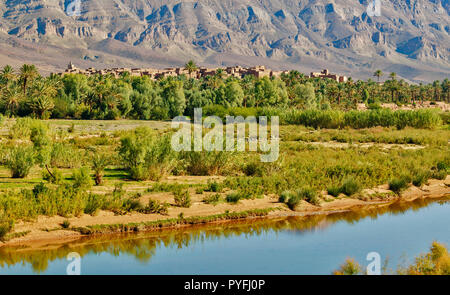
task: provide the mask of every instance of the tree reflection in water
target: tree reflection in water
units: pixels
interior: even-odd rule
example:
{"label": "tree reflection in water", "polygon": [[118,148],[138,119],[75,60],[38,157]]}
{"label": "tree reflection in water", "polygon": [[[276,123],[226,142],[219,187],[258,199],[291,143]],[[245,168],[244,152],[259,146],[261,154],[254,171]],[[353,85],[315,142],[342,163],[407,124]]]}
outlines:
{"label": "tree reflection in water", "polygon": [[81,257],[90,254],[108,253],[115,256],[124,255],[132,256],[142,263],[148,263],[159,246],[180,248],[188,247],[194,243],[201,243],[205,241],[244,235],[248,237],[270,232],[291,231],[298,235],[309,231],[322,230],[338,222],[345,222],[353,224],[367,218],[376,219],[382,214],[400,215],[411,210],[416,211],[431,204],[438,203],[442,205],[450,201],[450,197],[438,199],[419,199],[412,202],[405,202],[399,201],[386,206],[361,208],[345,212],[303,217],[269,218],[199,226],[172,230],[168,229],[144,233],[107,235],[92,237],[85,237],[74,242],[58,245],[50,245],[41,249],[21,247],[0,247],[0,267],[11,266],[19,263],[30,265],[35,273],[40,273],[46,271],[50,262],[56,260],[65,259],[69,252],[78,252]]}

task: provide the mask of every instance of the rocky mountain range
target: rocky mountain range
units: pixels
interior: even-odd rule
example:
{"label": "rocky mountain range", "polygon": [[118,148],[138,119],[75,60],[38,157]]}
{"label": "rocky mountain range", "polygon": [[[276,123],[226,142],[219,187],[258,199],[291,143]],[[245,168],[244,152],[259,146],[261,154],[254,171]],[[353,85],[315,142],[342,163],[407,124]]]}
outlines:
{"label": "rocky mountain range", "polygon": [[[363,79],[370,78],[377,68],[387,73],[396,72],[399,77],[414,82],[440,80],[450,77],[450,0],[209,0],[188,1],[174,0],[4,0],[0,2],[0,65],[11,64],[16,66],[26,62],[35,64],[45,73],[62,71],[70,60],[80,67],[155,67],[178,66],[191,59],[204,66],[250,65],[265,65],[274,69],[295,69],[306,73],[326,68],[333,72]],[[374,1],[381,1],[380,17],[367,12],[367,7]]]}

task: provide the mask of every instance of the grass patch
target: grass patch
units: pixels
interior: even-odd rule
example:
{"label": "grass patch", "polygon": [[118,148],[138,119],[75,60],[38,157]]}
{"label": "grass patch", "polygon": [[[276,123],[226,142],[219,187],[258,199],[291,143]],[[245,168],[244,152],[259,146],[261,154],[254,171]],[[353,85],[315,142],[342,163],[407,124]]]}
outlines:
{"label": "grass patch", "polygon": [[216,193],[218,194],[212,194],[203,198],[203,202],[207,204],[217,205],[217,204],[221,202],[221,198],[220,194]]}
{"label": "grass patch", "polygon": [[391,190],[398,195],[403,191],[408,188],[409,184],[411,180],[409,176],[400,176],[402,177],[395,178],[390,181],[389,182],[389,189]]}

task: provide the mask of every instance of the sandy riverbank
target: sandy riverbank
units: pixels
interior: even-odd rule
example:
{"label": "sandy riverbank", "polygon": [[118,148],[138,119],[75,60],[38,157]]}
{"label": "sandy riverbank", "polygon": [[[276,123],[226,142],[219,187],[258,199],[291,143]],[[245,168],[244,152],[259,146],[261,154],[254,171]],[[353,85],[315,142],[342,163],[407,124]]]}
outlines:
{"label": "sandy riverbank", "polygon": [[[252,212],[252,210],[262,210],[267,213],[258,215],[240,216],[235,219],[219,218],[213,223],[220,223],[255,218],[272,218],[294,216],[304,216],[335,213],[336,212],[355,211],[364,209],[389,205],[399,200],[407,202],[422,198],[439,198],[445,196],[450,196],[450,175],[444,180],[431,180],[421,188],[412,186],[402,193],[400,197],[393,195],[386,185],[380,186],[376,188],[363,190],[364,200],[341,196],[337,198],[327,195],[323,192],[323,200],[317,207],[304,201],[293,211],[289,209],[285,205],[278,202],[277,196],[267,196],[261,199],[249,200],[243,200],[235,205],[224,203],[216,205],[208,205],[203,203],[200,197],[194,198],[191,208],[183,208],[173,207],[167,215],[133,213],[125,215],[115,215],[111,212],[101,211],[97,216],[84,215],[67,219],[59,216],[49,217],[41,216],[32,222],[20,222],[16,224],[12,234],[16,236],[5,242],[0,242],[0,246],[16,246],[41,247],[45,245],[66,243],[80,239],[84,236],[77,228],[88,228],[92,226],[125,225],[132,224],[137,225],[178,218],[179,213],[183,213],[184,218],[200,218],[221,214],[225,212]],[[65,220],[69,220],[71,229],[63,229],[61,223]],[[166,227],[173,229],[190,226],[190,224],[179,224]],[[161,194],[160,199],[167,197]],[[108,233],[115,232],[111,228]]]}

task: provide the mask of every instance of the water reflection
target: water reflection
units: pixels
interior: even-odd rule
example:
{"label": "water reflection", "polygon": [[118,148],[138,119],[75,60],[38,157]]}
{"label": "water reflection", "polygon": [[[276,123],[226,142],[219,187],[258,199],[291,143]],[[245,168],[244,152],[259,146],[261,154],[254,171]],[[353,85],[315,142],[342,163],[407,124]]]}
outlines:
{"label": "water reflection", "polygon": [[6,247],[0,248],[0,267],[12,266],[17,264],[30,265],[34,273],[41,273],[47,270],[49,265],[52,261],[65,259],[69,252],[78,252],[82,257],[91,254],[109,253],[114,256],[128,255],[143,263],[148,263],[155,254],[159,247],[170,247],[183,248],[188,247],[194,243],[200,243],[217,239],[229,238],[235,236],[243,236],[250,237],[272,232],[288,231],[299,236],[307,232],[323,230],[338,222],[345,222],[353,225],[364,219],[369,218],[375,220],[382,214],[400,215],[410,211],[415,211],[436,203],[442,205],[447,204],[450,200],[450,196],[436,200],[421,199],[411,202],[398,202],[378,208],[366,208],[355,211],[305,217],[293,217],[270,219],[261,219],[214,225],[198,226],[175,230],[164,230],[145,233],[118,235],[104,235],[96,237],[83,238],[74,242],[58,245],[49,245],[39,249],[23,247]]}

